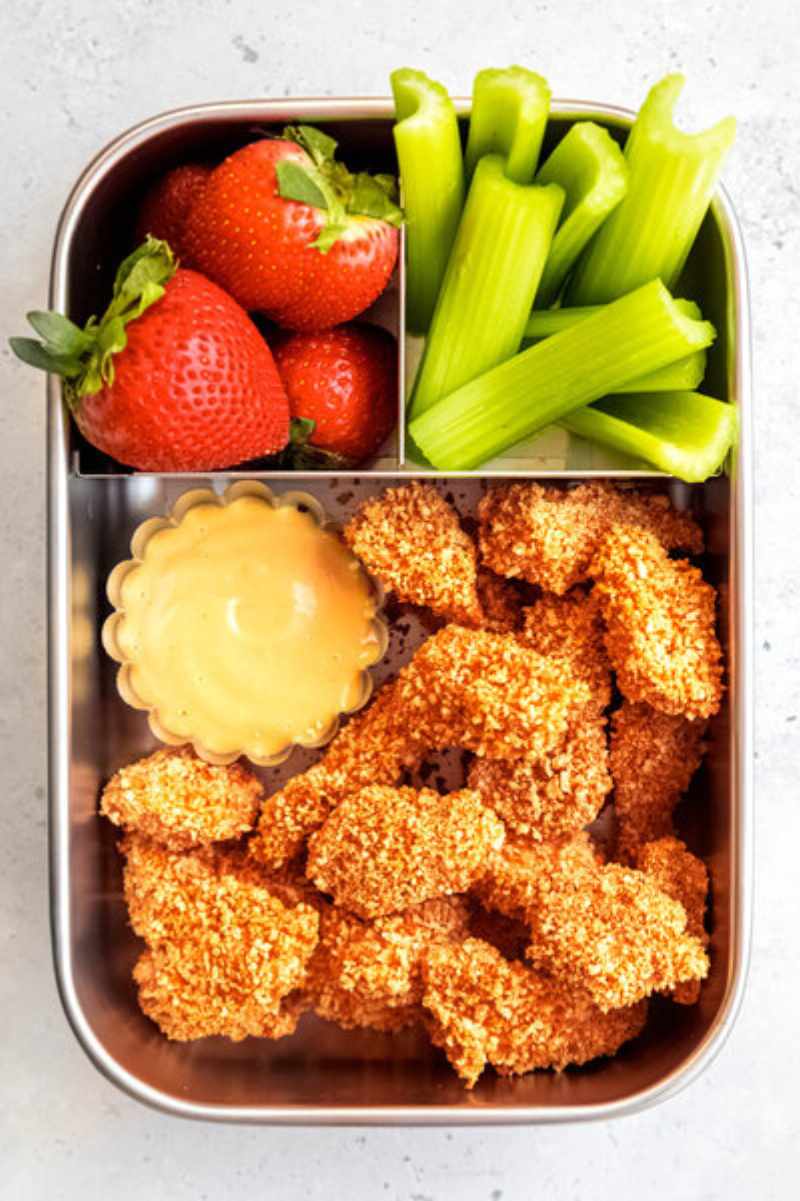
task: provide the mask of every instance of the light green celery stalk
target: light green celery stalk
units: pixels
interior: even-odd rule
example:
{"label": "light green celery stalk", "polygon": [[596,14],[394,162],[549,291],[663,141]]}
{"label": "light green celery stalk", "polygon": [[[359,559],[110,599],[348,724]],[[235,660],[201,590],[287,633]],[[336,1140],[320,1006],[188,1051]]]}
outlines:
{"label": "light green celery stalk", "polygon": [[681,74],[671,74],[650,90],[624,146],[629,175],[627,195],[606,221],[580,259],[566,290],[569,305],[587,305],[608,302],[657,277],[670,289],[675,286],[708,207],[721,166],[735,136],[735,120],[728,117],[707,131],[689,135],[677,129],[672,118],[675,105],[685,82]]}
{"label": "light green celery stalk", "polygon": [[[557,334],[603,309],[603,304],[579,307],[564,307],[541,311],[537,310],[531,313],[527,322],[524,337],[526,341],[538,340]],[[698,304],[690,300],[681,298],[674,301],[678,311],[691,318],[701,321],[702,315]]]}
{"label": "light green celery stalk", "polygon": [[[694,390],[699,386],[705,375],[707,355],[705,350],[698,350],[686,357],[621,386],[618,391],[625,392],[677,391]],[[603,306],[588,306],[579,308],[566,308],[533,312],[527,322],[523,345],[557,333],[600,311]],[[693,301],[678,298],[675,303],[680,312],[691,318],[701,319],[700,307]]]}
{"label": "light green celery stalk", "polygon": [[536,177],[538,184],[557,183],[565,189],[566,197],[560,225],[555,235],[535,301],[537,308],[546,308],[556,300],[569,273],[581,252],[611,212],[622,200],[626,192],[628,169],[621,150],[608,131],[589,121],[574,124],[540,169]]}
{"label": "light green celery stalk", "polygon": [[406,228],[406,313],[410,332],[425,333],[428,329],[461,213],[464,197],[463,161],[457,115],[445,88],[419,71],[405,68],[393,71],[391,78],[397,120],[393,131],[400,172]]}
{"label": "light green celery stalk", "polygon": [[451,393],[409,424],[412,439],[433,466],[441,470],[469,470],[580,407],[617,390],[622,385],[710,345],[716,335],[712,324],[685,316],[660,280],[654,280],[564,331],[537,344]]}
{"label": "light green celery stalk", "polygon": [[471,113],[465,159],[467,175],[470,179],[480,159],[487,154],[496,153],[506,158],[506,174],[517,183],[526,184],[531,182],[535,173],[549,112],[550,90],[546,80],[537,74],[518,65],[503,69],[484,69],[474,79]]}
{"label": "light green celery stalk", "polygon": [[694,391],[656,393],[607,397],[570,414],[559,423],[570,432],[646,461],[659,469],[688,482],[701,482],[720,470],[737,437],[738,417],[736,407]]}
{"label": "light green celery stalk", "polygon": [[519,185],[506,176],[504,158],[489,154],[480,160],[474,175],[443,282],[411,400],[411,417],[420,416],[439,400],[518,352],[535,291],[545,262],[565,194],[558,186]]}

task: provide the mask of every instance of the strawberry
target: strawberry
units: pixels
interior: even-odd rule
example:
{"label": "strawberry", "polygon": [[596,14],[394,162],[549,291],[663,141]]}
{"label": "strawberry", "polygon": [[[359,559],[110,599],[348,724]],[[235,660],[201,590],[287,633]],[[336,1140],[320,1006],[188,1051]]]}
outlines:
{"label": "strawberry", "polygon": [[148,238],[118,269],[110,305],[100,321],[92,317],[83,329],[57,313],[31,313],[28,320],[42,339],[12,338],[12,349],[27,363],[61,375],[65,380],[65,398],[87,440],[122,463],[146,471],[204,471],[225,467],[281,450],[288,440],[288,403],[270,350],[245,311],[218,286],[194,271],[177,268],[168,244]]}
{"label": "strawberry", "polygon": [[331,327],[362,313],[384,289],[396,263],[401,212],[394,202],[395,184],[391,176],[352,174],[334,158],[336,142],[318,130],[302,126],[288,128],[283,138],[265,138],[236,151],[212,171],[204,191],[192,207],[184,231],[184,244],[195,265],[231,293],[245,308],[261,311],[279,324],[294,330],[317,330]]}
{"label": "strawberry", "polygon": [[[307,446],[317,451],[317,460],[325,465],[354,465],[374,455],[396,424],[398,400],[397,351],[395,339],[384,329],[366,324],[353,324],[315,333],[297,333],[277,339],[273,348],[276,364],[288,396],[294,426],[306,422]],[[295,462],[314,462],[314,454],[308,455],[304,446],[294,452]]]}
{"label": "strawberry", "polygon": [[141,243],[148,235],[167,242],[174,253],[187,265],[189,261],[183,243],[183,229],[190,209],[204,188],[212,169],[207,165],[192,163],[174,168],[156,182],[146,193],[141,206],[137,223],[137,243]]}

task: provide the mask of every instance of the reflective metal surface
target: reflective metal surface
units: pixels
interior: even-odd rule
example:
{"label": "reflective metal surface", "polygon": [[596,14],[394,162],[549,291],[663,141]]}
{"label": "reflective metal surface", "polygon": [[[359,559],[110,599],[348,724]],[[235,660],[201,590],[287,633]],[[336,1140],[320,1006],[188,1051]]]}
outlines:
{"label": "reflective metal surface", "polygon": [[[114,832],[96,813],[99,787],[110,772],[153,745],[143,718],[117,699],[113,665],[100,649],[99,630],[108,609],[102,589],[108,569],[126,553],[129,534],[144,517],[160,512],[192,483],[223,488],[237,472],[202,477],[127,475],[86,448],[68,427],[53,380],[49,395],[50,819],[52,929],[56,972],[65,1011],[83,1048],[103,1073],[133,1096],[177,1115],[235,1121],[312,1124],[351,1123],[522,1123],[604,1118],[640,1109],[673,1093],[697,1075],[720,1047],[735,1017],[745,980],[751,904],[752,615],[750,370],[746,275],[740,237],[730,203],[720,192],[687,268],[692,293],[721,333],[709,361],[708,391],[739,403],[742,439],[729,475],[692,488],[593,458],[585,447],[553,444],[533,453],[528,467],[512,461],[506,474],[576,479],[588,475],[645,476],[702,515],[709,545],[703,568],[721,591],[721,632],[728,653],[729,689],[724,710],[713,726],[711,753],[678,817],[690,843],[708,858],[712,875],[712,972],[698,1006],[687,1008],[656,1000],[646,1033],[614,1059],[559,1074],[538,1073],[510,1082],[488,1072],[472,1094],[465,1092],[441,1056],[423,1036],[344,1032],[308,1016],[291,1039],[233,1044],[219,1038],[186,1045],[168,1043],[137,1008],[130,973],[140,947],[127,925]],[[351,159],[376,166],[391,161],[391,101],[377,99],[224,103],[164,114],[124,135],[89,165],[65,207],[55,246],[50,303],[80,319],[99,308],[114,262],[127,248],[124,232],[143,186],[169,162],[226,152],[251,137],[254,129],[297,119],[326,122]],[[372,470],[339,477],[287,475],[345,515],[362,494],[409,470],[390,446]],[[556,102],[551,137],[575,117],[590,116],[623,131],[632,114],[600,105]],[[468,473],[447,485],[461,505],[472,504],[488,473]],[[381,318],[399,331],[401,279]],[[416,634],[413,629],[397,652],[407,654]]]}

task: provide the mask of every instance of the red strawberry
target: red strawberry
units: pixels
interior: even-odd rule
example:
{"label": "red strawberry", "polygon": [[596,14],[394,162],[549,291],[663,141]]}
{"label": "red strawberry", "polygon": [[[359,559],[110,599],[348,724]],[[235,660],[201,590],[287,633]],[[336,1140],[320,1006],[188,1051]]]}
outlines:
{"label": "red strawberry", "polygon": [[317,331],[344,322],[364,311],[386,287],[397,258],[398,230],[402,215],[393,200],[394,180],[387,176],[353,175],[333,157],[336,143],[318,130],[303,126],[286,130],[286,139],[268,138],[243,147],[214,169],[201,196],[193,206],[184,231],[184,242],[194,264],[231,293],[245,308],[260,310],[286,328]]}
{"label": "red strawberry", "polygon": [[66,399],[82,432],[91,443],[124,464],[146,471],[203,471],[221,468],[281,450],[288,441],[288,402],[269,349],[245,311],[218,286],[194,271],[177,269],[168,245],[150,238],[119,267],[111,303],[99,323],[92,318],[83,330],[58,313],[30,313],[29,320],[42,339],[11,338],[14,353],[30,364],[64,376]]}
{"label": "red strawberry", "polygon": [[185,264],[189,262],[183,242],[183,229],[190,209],[205,187],[212,170],[210,166],[199,164],[186,164],[170,171],[154,184],[146,194],[142,203],[137,224],[137,243],[142,242],[148,235],[167,242],[172,250]]}
{"label": "red strawberry", "polygon": [[396,424],[398,404],[397,351],[395,339],[384,329],[366,324],[354,324],[316,333],[297,333],[278,339],[274,347],[275,362],[288,395],[292,417],[315,423],[307,444],[348,464],[356,464],[374,455]]}

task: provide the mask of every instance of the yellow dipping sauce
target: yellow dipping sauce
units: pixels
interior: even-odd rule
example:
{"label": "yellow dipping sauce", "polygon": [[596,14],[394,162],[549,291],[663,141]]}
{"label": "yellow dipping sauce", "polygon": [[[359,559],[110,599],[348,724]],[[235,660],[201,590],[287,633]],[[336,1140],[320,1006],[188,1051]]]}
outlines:
{"label": "yellow dipping sauce", "polygon": [[291,504],[276,506],[258,496],[244,495],[225,504],[201,503],[187,509],[177,523],[158,530],[146,541],[141,557],[122,578],[116,607],[122,614],[113,631],[116,655],[126,664],[130,689],[173,740],[193,741],[197,750],[220,756],[243,753],[260,762],[277,756],[294,742],[311,743],[322,741],[339,714],[359,706],[365,695],[364,671],[382,652],[375,619],[376,601],[360,563],[334,533],[321,528],[313,516]]}

